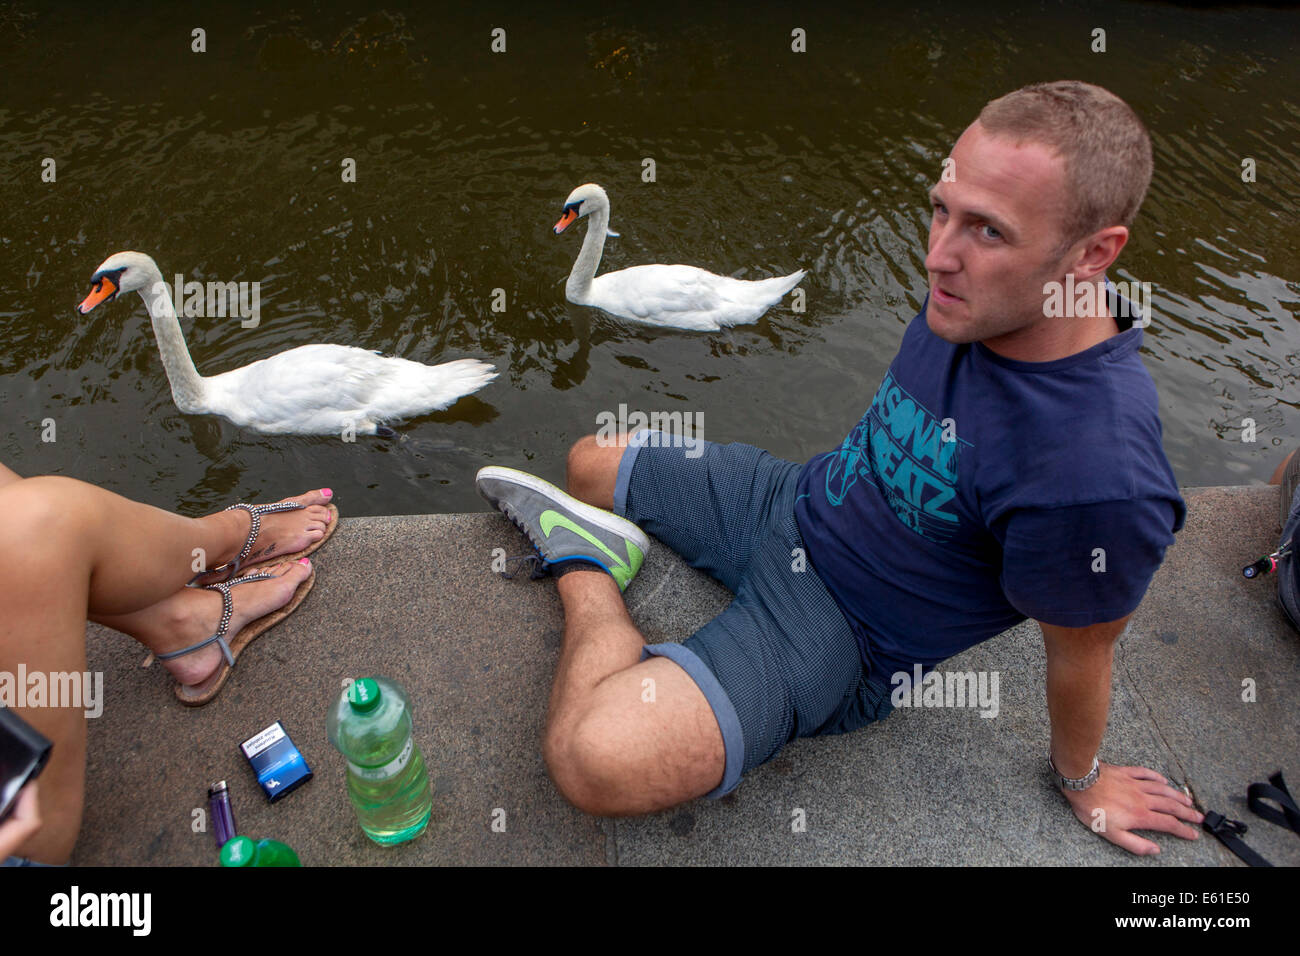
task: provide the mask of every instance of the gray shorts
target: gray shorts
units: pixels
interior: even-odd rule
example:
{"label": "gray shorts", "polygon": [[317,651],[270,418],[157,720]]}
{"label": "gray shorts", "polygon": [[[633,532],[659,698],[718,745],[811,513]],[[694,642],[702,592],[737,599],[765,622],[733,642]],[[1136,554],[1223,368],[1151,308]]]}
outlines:
{"label": "gray shorts", "polygon": [[647,436],[638,431],[621,459],[614,497],[615,510],[731,590],[736,598],[722,613],[682,643],[647,644],[641,657],[664,656],[679,664],[703,691],[722,731],[726,755],[723,782],[706,796],[717,799],[735,789],[744,773],[772,758],[786,743],[798,737],[847,732],[884,717],[892,710],[889,691],[882,683],[868,679],[854,633],[806,555],[793,512],[799,466],[749,445],[703,442],[688,448],[634,444]]}

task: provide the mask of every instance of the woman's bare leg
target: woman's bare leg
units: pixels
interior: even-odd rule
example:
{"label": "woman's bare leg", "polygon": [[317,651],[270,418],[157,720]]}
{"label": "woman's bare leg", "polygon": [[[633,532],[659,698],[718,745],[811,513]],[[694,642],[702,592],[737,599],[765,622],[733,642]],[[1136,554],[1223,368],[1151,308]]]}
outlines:
{"label": "woman's bare leg", "polygon": [[[144,609],[124,614],[89,613],[90,619],[133,637],[155,650],[175,650],[194,642],[178,639],[190,634],[196,621],[212,617],[204,609],[215,606],[219,617],[221,599],[217,593],[198,589],[182,588]],[[333,497],[327,488],[298,498],[309,505],[300,518],[302,536],[306,541],[317,540],[324,535],[332,516],[324,506],[308,504],[319,497]],[[276,545],[263,530],[259,535],[249,559],[255,559],[264,552],[287,554],[300,548]],[[265,565],[246,562],[241,574],[260,572]],[[193,671],[193,664],[188,660],[182,669]],[[262,520],[265,529],[270,516],[264,516]],[[214,575],[212,580],[221,580],[221,575]],[[182,683],[197,683],[182,678]],[[178,668],[169,666],[175,674]]]}
{"label": "woman's bare leg", "polygon": [[[232,559],[243,545],[249,526],[248,514],[239,510],[192,520],[146,506],[71,478],[41,477],[0,483],[0,638],[0,670],[14,675],[22,663],[29,674],[85,671],[85,621],[88,614],[131,614],[169,598],[190,578],[194,548],[202,548],[211,567]],[[84,800],[85,720],[81,707],[28,707],[15,710],[56,745],[42,777],[40,813],[46,824],[19,852],[41,862],[66,862],[76,841]],[[308,565],[278,565],[278,579],[244,585],[235,591],[238,613],[253,614],[255,605],[285,601],[309,570]],[[288,552],[306,546],[308,526],[315,520],[323,532],[322,507],[264,517],[261,540]],[[325,500],[317,492],[299,499],[314,506]],[[197,660],[216,648],[210,647],[187,657]]]}
{"label": "woman's bare leg", "polygon": [[[20,514],[28,524],[36,514],[69,548],[62,556],[65,573],[88,574],[87,608],[81,616],[128,614],[145,608],[173,594],[193,576],[192,563],[199,557],[211,568],[232,560],[242,547],[251,524],[248,514],[240,509],[197,518],[188,518],[131,500],[75,479],[43,475],[0,486],[0,506],[7,522]],[[327,514],[319,491],[292,499],[311,505],[303,510],[263,516],[259,545],[276,547],[276,553],[290,553],[323,536]],[[41,532],[28,539],[14,539],[3,557],[17,563],[43,543]]]}
{"label": "woman's bare leg", "polygon": [[[188,648],[217,632],[224,602],[217,591],[183,588],[143,611],[121,616],[96,616],[96,621],[130,636],[157,654]],[[285,562],[262,564],[247,573],[271,573],[281,577],[276,581],[248,582],[232,590],[232,616],[227,632],[232,638],[248,623],[274,611],[288,603],[299,583],[311,573],[311,561],[305,557],[296,564]],[[190,685],[201,683],[221,665],[223,657],[218,647],[214,644],[197,651],[161,663],[180,683]]]}
{"label": "woman's bare leg", "polygon": [[[85,625],[84,610],[88,588],[88,576],[64,575],[57,559],[52,560],[48,549],[36,548],[25,564],[0,557],[5,579],[0,604],[5,614],[0,622],[0,670],[16,678],[20,663],[25,665],[28,673],[81,672],[85,671]],[[79,828],[83,805],[86,737],[84,711],[76,708],[14,707],[15,712],[55,744],[49,762],[42,774],[39,801],[43,827],[17,851],[39,862],[62,863],[68,860]],[[11,550],[18,530],[38,531],[24,522],[11,523],[9,513],[0,525],[0,549]],[[0,490],[0,503],[6,492]]]}

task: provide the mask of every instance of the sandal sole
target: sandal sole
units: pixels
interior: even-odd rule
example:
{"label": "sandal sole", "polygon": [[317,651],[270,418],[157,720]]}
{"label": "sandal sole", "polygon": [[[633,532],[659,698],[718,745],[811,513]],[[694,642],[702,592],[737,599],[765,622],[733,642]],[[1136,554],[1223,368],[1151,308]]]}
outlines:
{"label": "sandal sole", "polygon": [[[231,653],[237,662],[242,652],[257,638],[292,614],[303,602],[315,583],[316,573],[314,568],[310,574],[298,587],[287,605],[247,624],[229,644]],[[216,672],[199,684],[193,685],[175,684],[174,694],[182,704],[193,707],[202,706],[210,702],[217,696],[234,669],[222,659]]]}

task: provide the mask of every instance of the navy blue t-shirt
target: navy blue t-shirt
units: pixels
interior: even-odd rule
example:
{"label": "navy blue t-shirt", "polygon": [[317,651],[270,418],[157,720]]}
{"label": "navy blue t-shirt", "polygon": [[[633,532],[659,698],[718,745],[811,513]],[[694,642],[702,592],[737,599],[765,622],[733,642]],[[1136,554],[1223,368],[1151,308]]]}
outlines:
{"label": "navy blue t-shirt", "polygon": [[1080,627],[1121,618],[1136,609],[1187,511],[1162,447],[1156,388],[1139,355],[1143,330],[1133,326],[1080,353],[1052,362],[1030,363],[1004,358],[980,343],[954,345],[930,332],[923,308],[907,327],[899,350],[865,415],[837,450],[813,457],[801,471],[794,512],[810,561],[847,616],[874,676],[884,682],[918,662],[928,668],[1029,618],[1064,627]]}

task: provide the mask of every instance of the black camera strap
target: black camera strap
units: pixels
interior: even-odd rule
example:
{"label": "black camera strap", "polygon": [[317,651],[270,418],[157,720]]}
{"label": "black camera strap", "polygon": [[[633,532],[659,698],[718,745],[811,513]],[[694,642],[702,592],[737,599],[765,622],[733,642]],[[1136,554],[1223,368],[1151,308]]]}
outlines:
{"label": "black camera strap", "polygon": [[[1246,790],[1249,810],[1268,821],[1291,830],[1300,836],[1300,810],[1286,785],[1280,771],[1269,777],[1269,783],[1251,783]],[[1247,825],[1239,821],[1231,820],[1216,812],[1206,812],[1202,827],[1213,835],[1232,852],[1250,866],[1259,867],[1269,867],[1274,866],[1248,846],[1241,838],[1247,831]],[[1265,800],[1275,802],[1279,808],[1268,805]]]}

